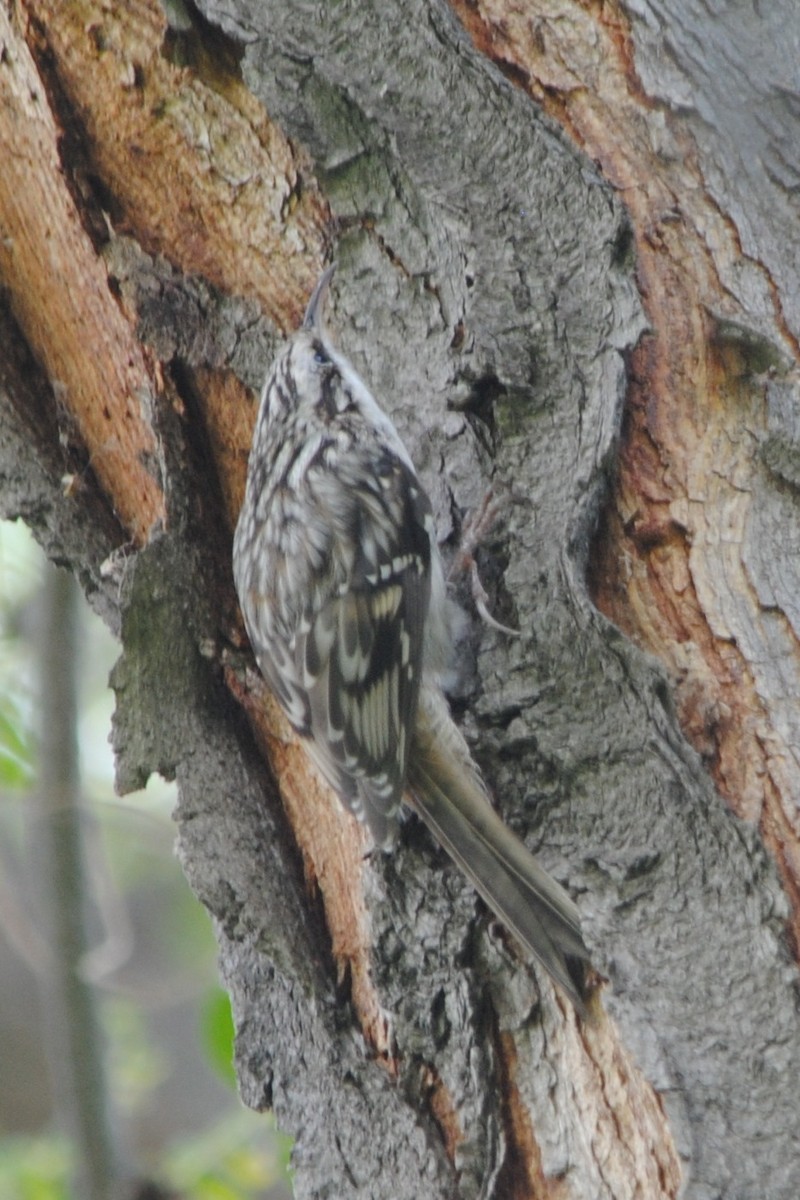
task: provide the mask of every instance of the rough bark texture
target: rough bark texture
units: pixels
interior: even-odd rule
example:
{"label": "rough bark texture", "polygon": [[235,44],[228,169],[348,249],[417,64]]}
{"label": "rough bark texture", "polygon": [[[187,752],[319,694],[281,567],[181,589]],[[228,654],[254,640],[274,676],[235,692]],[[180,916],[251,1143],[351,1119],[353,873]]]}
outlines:
{"label": "rough bark texture", "polygon": [[[0,272],[4,283],[0,367],[0,475],[4,511],[26,517],[53,557],[69,565],[123,640],[115,730],[120,787],[135,787],[154,769],[180,779],[179,851],[191,884],[217,921],[223,973],[235,1001],[241,1094],[295,1135],[298,1197],[768,1197],[795,1197],[800,1168],[793,1107],[800,1060],[795,982],[784,930],[798,927],[797,772],[797,387],[789,370],[797,336],[796,93],[783,60],[800,20],[788,0],[767,17],[673,0],[664,5],[452,0],[322,5],[207,0],[170,30],[157,6],[30,1],[0,13]],[[232,596],[228,559],[260,379],[279,332],[294,326],[328,245],[340,260],[331,326],[405,435],[450,545],[490,482],[506,500],[502,525],[482,557],[498,616],[524,632],[513,641],[475,625],[465,636],[458,710],[505,816],[578,899],[595,962],[611,982],[585,1025],[519,955],[416,823],[408,822],[395,856],[365,855],[366,837],[317,784],[251,666]],[[775,27],[784,30],[768,63],[758,50]]]}

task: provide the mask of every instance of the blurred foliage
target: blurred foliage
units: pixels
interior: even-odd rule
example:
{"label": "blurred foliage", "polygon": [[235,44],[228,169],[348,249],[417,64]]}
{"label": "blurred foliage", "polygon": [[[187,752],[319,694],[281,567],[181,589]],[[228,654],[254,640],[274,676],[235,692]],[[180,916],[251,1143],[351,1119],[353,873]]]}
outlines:
{"label": "blurred foliage", "polygon": [[0,787],[18,788],[28,788],[33,780],[33,769],[34,753],[32,744],[25,727],[23,715],[11,695],[0,695]]}
{"label": "blurred foliage", "polygon": [[[174,830],[169,815],[175,801],[174,788],[155,778],[144,792],[121,799],[113,793],[113,764],[108,738],[113,701],[106,679],[119,647],[87,606],[84,622],[83,681],[79,737],[86,810],[84,825],[87,871],[94,903],[90,921],[93,947],[83,969],[98,988],[115,1116],[138,1175],[151,1177],[187,1200],[283,1200],[291,1196],[288,1169],[291,1141],[277,1132],[272,1118],[247,1111],[236,1097],[233,1064],[233,1027],[229,999],[216,980],[216,946],[207,913],[191,894],[173,854]],[[40,1048],[45,1040],[36,1001],[35,904],[31,905],[32,872],[27,858],[26,801],[36,775],[36,724],[31,613],[37,601],[43,558],[24,526],[0,523],[0,1196],[5,1200],[82,1200],[70,1194],[71,1146],[54,1128],[49,1082],[42,1058],[25,1057],[27,1046]]]}
{"label": "blurred foliage", "polygon": [[173,1150],[166,1166],[165,1178],[170,1185],[192,1200],[236,1200],[263,1195],[275,1180],[287,1176],[291,1140],[277,1133],[272,1122],[273,1138],[269,1150],[263,1137],[257,1145],[245,1136],[242,1120],[244,1113],[240,1111],[219,1122],[214,1128],[201,1137],[185,1140]]}
{"label": "blurred foliage", "polygon": [[8,1200],[71,1200],[65,1187],[70,1165],[69,1147],[65,1139],[54,1136],[18,1137],[0,1140],[0,1194]]}
{"label": "blurred foliage", "polygon": [[35,757],[34,739],[31,732],[31,666],[23,635],[24,615],[29,608],[40,577],[39,551],[24,526],[0,522],[0,676],[0,788],[28,788],[33,781]]}
{"label": "blurred foliage", "polygon": [[223,989],[219,988],[209,992],[204,1003],[202,1013],[202,1041],[208,1059],[221,1078],[233,1088],[237,1085],[233,1063],[234,1047],[234,1027],[229,996]]}
{"label": "blurred foliage", "polygon": [[[270,1117],[255,1119],[253,1115],[241,1109],[227,1115],[208,1131],[182,1139],[171,1147],[154,1172],[165,1189],[171,1189],[184,1200],[258,1200],[273,1195],[275,1180],[287,1179],[291,1140],[278,1133]],[[70,1195],[67,1182],[71,1168],[70,1148],[66,1140],[58,1135],[0,1139],[0,1194],[4,1200],[80,1200]]]}

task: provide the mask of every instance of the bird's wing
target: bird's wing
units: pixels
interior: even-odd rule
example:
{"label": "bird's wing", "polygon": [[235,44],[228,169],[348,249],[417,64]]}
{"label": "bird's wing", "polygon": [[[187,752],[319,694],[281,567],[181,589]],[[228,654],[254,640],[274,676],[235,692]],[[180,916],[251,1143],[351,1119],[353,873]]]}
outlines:
{"label": "bird's wing", "polygon": [[329,601],[302,621],[294,643],[294,667],[308,701],[313,756],[347,804],[369,824],[377,842],[385,844],[403,791],[410,743],[416,719],[421,674],[425,624],[430,596],[430,543],[428,502],[403,464],[396,462],[368,497],[353,497],[354,534],[359,550],[348,577]]}

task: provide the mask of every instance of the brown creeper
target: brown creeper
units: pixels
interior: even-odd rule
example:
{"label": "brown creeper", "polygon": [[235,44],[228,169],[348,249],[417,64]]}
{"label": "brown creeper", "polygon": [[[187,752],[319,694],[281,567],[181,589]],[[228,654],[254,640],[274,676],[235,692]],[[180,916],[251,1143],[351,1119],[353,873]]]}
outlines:
{"label": "brown creeper", "polygon": [[416,810],[501,920],[542,963],[582,1011],[589,963],[574,902],[540,867],[494,811],[465,743],[449,714],[439,679],[450,654],[448,603],[430,504],[398,433],[348,361],[332,347],[322,324],[322,309],[334,267],[324,272],[309,302],[303,324],[278,353],[265,382],[249,462],[246,494],[236,531],[233,554],[234,577],[247,628],[260,668],[319,768],[347,807],[369,825],[378,845],[390,844],[403,797]]}

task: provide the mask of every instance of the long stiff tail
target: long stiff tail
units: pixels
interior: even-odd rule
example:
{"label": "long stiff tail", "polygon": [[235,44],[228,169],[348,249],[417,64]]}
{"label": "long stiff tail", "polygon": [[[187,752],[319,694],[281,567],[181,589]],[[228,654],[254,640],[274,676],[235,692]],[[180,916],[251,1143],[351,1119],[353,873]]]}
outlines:
{"label": "long stiff tail", "polygon": [[493,809],[460,734],[446,711],[446,701],[430,695],[421,697],[420,717],[409,763],[408,787],[415,809],[496,915],[538,960],[571,998],[579,1012],[584,1016],[589,956],[581,934],[579,912],[570,897],[540,866]]}

